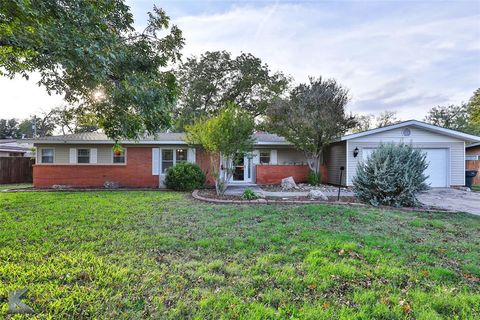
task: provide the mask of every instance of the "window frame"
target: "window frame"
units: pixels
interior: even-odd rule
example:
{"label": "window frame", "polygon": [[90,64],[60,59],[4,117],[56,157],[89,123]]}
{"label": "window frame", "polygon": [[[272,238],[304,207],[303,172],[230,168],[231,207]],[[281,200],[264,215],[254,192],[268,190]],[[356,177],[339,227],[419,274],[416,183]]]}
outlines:
{"label": "window frame", "polygon": [[[259,150],[259,160],[258,160],[260,165],[269,165],[271,162],[271,150]],[[265,156],[266,155],[262,156],[262,153],[268,153],[268,161],[269,159],[268,163],[264,162],[263,163],[261,159],[267,157]]]}
{"label": "window frame", "polygon": [[[172,163],[172,165],[167,168],[167,169],[175,165],[180,162],[189,162],[188,149],[189,148],[178,147],[175,147],[171,148],[161,148],[160,151],[160,161],[161,167],[160,174],[164,175],[165,173],[166,175],[166,171],[164,168],[164,162]],[[180,150],[185,150],[185,160],[177,160],[177,151]],[[171,151],[172,153],[172,160],[164,160],[163,157],[163,152],[166,151]]]}
{"label": "window frame", "polygon": [[[55,148],[40,148],[40,159],[39,159],[41,164],[54,164],[55,162]],[[43,159],[43,151],[45,150],[52,150],[52,162],[44,162]]]}
{"label": "window frame", "polygon": [[[76,151],[76,163],[79,164],[91,164],[91,149],[89,148],[77,148]],[[80,156],[79,154],[81,150],[88,150],[88,162],[80,162],[79,160]],[[82,158],[84,158],[87,156],[83,155]]]}
{"label": "window frame", "polygon": [[112,164],[119,165],[126,165],[127,163],[127,148],[123,148],[123,155],[124,161],[122,162],[115,162],[115,158],[117,157],[118,158],[120,156],[116,156],[114,151],[112,149]]}

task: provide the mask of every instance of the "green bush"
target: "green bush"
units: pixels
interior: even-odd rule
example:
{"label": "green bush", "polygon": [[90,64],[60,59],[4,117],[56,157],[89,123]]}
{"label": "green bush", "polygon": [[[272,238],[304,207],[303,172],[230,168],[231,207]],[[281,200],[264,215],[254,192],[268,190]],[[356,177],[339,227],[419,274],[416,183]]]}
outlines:
{"label": "green bush", "polygon": [[202,171],[198,165],[190,163],[185,162],[181,162],[168,169],[165,180],[165,184],[167,188],[179,191],[191,191],[195,189],[199,188],[203,186],[205,181],[205,175]]}
{"label": "green bush", "polygon": [[308,176],[307,180],[310,185],[320,185],[321,183],[321,173],[319,172],[318,174],[316,173],[312,170],[310,170],[308,174]]}
{"label": "green bush", "polygon": [[251,188],[247,188],[243,191],[242,198],[242,199],[247,200],[254,200],[259,198],[259,197]]}
{"label": "green bush", "polygon": [[390,143],[381,145],[378,149],[374,151],[368,159],[364,161],[360,161],[357,167],[357,173],[353,180],[353,190],[358,199],[363,202],[376,206],[380,205],[399,206],[414,206],[418,205],[418,201],[416,197],[417,193],[428,189],[424,172],[428,165],[426,161],[426,155],[418,149],[414,149],[411,145]]}

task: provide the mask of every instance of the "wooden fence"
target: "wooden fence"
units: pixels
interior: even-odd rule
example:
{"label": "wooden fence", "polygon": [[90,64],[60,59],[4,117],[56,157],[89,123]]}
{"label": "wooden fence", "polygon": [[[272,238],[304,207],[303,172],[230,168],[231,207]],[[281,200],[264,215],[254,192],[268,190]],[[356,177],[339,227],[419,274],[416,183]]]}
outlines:
{"label": "wooden fence", "polygon": [[33,181],[33,169],[32,167],[36,160],[26,157],[0,157],[0,184],[19,183],[27,183]]}
{"label": "wooden fence", "polygon": [[477,175],[474,179],[473,184],[476,185],[480,185],[480,160],[467,160],[466,163],[466,169],[469,170],[476,170],[478,171]]}

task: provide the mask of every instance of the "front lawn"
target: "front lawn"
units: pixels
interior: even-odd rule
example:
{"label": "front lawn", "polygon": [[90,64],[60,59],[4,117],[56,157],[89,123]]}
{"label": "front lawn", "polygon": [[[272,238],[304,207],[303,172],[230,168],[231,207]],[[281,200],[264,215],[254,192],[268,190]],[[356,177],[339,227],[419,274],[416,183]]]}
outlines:
{"label": "front lawn", "polygon": [[472,188],[472,190],[476,192],[480,192],[480,185],[473,185]]}
{"label": "front lawn", "polygon": [[24,301],[36,311],[39,318],[75,318],[128,319],[149,318],[176,319],[185,318],[208,319],[230,318],[253,319],[350,319],[354,318],[369,319],[480,319],[480,216],[440,213],[436,214],[414,213],[320,205],[298,206],[229,206],[211,205],[193,201],[183,193],[114,191],[116,192],[0,193],[0,318],[8,317],[7,294],[11,291],[25,287],[29,289]]}

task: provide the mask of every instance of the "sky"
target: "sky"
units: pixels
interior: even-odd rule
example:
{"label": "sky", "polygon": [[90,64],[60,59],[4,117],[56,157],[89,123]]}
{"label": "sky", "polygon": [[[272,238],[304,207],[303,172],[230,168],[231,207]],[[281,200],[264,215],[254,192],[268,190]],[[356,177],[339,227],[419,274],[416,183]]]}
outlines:
{"label": "sky", "polygon": [[[334,78],[350,91],[352,99],[347,108],[354,113],[377,114],[385,110],[397,111],[399,118],[422,120],[430,108],[439,105],[457,104],[468,101],[474,90],[480,87],[480,0],[472,1],[270,1],[262,0],[253,1],[187,0],[142,1],[126,1],[131,7],[138,30],[145,26],[147,15],[154,5],[164,8],[171,19],[183,32],[186,42],[182,57],[199,55],[206,51],[225,50],[237,55],[242,52],[251,53],[267,63],[272,71],[281,71],[293,78],[296,84],[306,82],[310,76],[317,77]],[[49,96],[43,88],[37,86],[38,77],[34,73],[29,80],[0,78],[0,118],[21,118],[62,105],[62,98],[58,96]]]}

